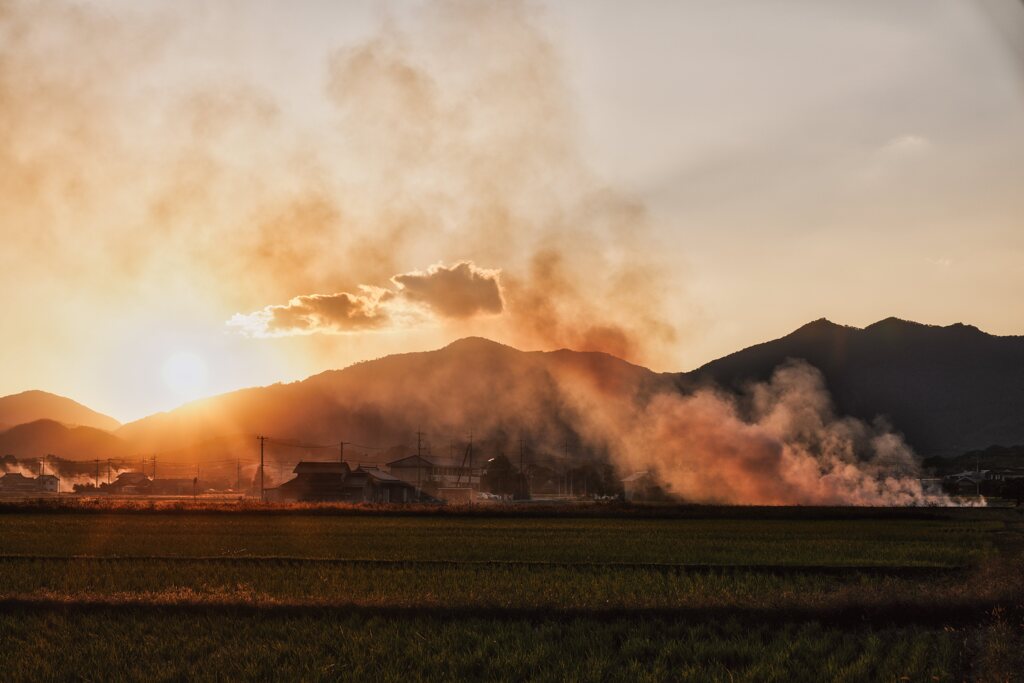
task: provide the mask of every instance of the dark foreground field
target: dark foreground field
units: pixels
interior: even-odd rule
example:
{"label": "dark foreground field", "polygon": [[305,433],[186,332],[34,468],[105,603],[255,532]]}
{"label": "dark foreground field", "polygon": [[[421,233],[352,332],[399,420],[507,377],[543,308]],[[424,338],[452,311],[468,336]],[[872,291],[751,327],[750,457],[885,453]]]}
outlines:
{"label": "dark foreground field", "polygon": [[4,680],[147,678],[155,679],[544,680],[849,680],[1020,680],[1024,669],[1024,517],[1012,510],[833,511],[663,510],[637,514],[564,516],[339,514],[319,509],[282,514],[252,512],[7,510],[0,514],[0,677]]}

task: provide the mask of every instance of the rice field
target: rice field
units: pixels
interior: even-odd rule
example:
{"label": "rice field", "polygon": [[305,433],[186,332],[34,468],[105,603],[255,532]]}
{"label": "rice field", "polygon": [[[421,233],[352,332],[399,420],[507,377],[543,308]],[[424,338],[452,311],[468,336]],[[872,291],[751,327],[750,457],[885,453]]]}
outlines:
{"label": "rice field", "polygon": [[508,561],[658,563],[734,565],[869,565],[954,566],[975,563],[994,551],[991,537],[1005,523],[987,519],[854,519],[850,520],[744,519],[557,518],[234,514],[189,514],[156,512],[127,514],[7,514],[1,516],[0,555],[42,555],[239,557],[243,556],[393,560]]}
{"label": "rice field", "polygon": [[775,511],[769,520],[725,513],[568,516],[359,514],[160,511],[127,513],[14,509],[0,514],[0,667],[4,680],[222,680],[775,680],[1019,680],[1024,669],[1024,517],[1013,510],[941,511],[919,515],[862,514],[817,520],[807,510]]}

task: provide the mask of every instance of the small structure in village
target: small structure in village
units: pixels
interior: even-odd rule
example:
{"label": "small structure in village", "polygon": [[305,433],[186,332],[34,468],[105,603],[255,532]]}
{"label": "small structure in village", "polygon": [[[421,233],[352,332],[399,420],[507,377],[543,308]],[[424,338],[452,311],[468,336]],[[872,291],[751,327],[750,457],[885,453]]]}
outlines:
{"label": "small structure in village", "polygon": [[420,455],[412,455],[387,463],[390,473],[397,478],[433,495],[451,502],[473,502],[473,492],[479,489],[481,478],[480,471],[462,461],[432,457],[428,458]]}
{"label": "small structure in village", "polygon": [[49,474],[42,474],[37,477],[25,477],[22,473],[10,472],[0,476],[0,493],[56,493],[59,489],[59,478]]}
{"label": "small structure in village", "polygon": [[942,479],[942,489],[954,495],[969,496],[990,496],[1003,494],[1012,495],[1020,488],[1019,482],[1024,476],[1024,470],[1012,468],[999,470],[981,469],[969,470],[948,475]]}
{"label": "small structure in village", "polygon": [[178,478],[160,478],[150,480],[148,492],[151,495],[173,496],[192,495],[196,492],[203,492],[208,490],[212,487],[211,483],[197,478],[180,477]]}
{"label": "small structure in village", "polygon": [[153,482],[148,476],[140,472],[121,472],[117,477],[115,481],[108,485],[101,485],[101,489],[105,489],[109,492],[129,495],[150,493]]}
{"label": "small structure in village", "polygon": [[352,470],[347,463],[303,461],[297,464],[293,471],[297,476],[275,488],[266,490],[266,500],[273,502],[347,502],[408,503],[418,500],[416,488],[409,483],[373,467],[358,467]]}

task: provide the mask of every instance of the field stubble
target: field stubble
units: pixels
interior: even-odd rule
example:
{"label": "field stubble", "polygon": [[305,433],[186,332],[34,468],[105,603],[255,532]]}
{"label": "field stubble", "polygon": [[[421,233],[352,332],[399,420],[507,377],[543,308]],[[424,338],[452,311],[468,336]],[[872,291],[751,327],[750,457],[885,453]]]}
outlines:
{"label": "field stubble", "polygon": [[129,677],[166,679],[265,678],[416,680],[564,680],[1018,680],[1022,641],[1021,518],[1011,511],[815,520],[798,510],[788,519],[717,518],[460,516],[456,515],[205,514],[178,510],[172,513],[16,512],[0,515],[1,633],[6,644],[0,662],[10,680]]}

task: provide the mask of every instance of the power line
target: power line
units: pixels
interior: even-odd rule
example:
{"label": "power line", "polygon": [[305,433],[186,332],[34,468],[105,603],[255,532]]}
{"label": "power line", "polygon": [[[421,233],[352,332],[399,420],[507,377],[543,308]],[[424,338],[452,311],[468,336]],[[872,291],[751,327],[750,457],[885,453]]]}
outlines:
{"label": "power line", "polygon": [[332,449],[336,448],[340,445],[348,445],[367,450],[387,450],[388,447],[374,446],[360,444],[348,441],[344,441],[339,443],[323,444],[311,444],[277,439],[270,437],[263,437],[270,443],[275,445],[293,448],[310,450],[327,449]]}

